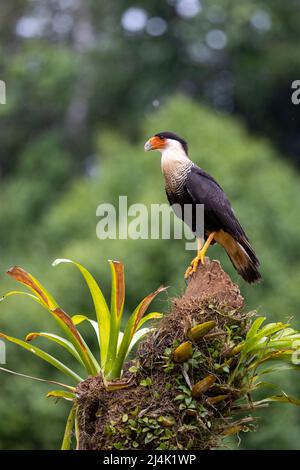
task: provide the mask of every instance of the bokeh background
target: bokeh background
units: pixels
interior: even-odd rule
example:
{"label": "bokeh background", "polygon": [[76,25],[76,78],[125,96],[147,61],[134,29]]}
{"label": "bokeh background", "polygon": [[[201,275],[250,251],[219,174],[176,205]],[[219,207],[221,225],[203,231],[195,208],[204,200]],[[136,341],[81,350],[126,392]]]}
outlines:
{"label": "bokeh background", "polygon": [[[67,312],[93,314],[88,292],[80,276],[71,266],[52,268],[51,263],[56,257],[68,257],[83,263],[100,279],[104,291],[108,297],[110,279],[107,258],[120,259],[125,263],[127,278],[127,313],[145,295],[162,283],[170,285],[169,296],[179,294],[184,289],[183,272],[193,253],[184,250],[183,241],[149,240],[98,240],[96,236],[96,207],[103,202],[117,204],[119,195],[128,195],[128,202],[157,203],[166,202],[158,154],[143,154],[143,143],[154,131],[173,130],[188,139],[192,159],[218,179],[228,194],[260,257],[264,282],[250,288],[237,276],[221,249],[212,246],[210,255],[221,259],[223,266],[240,285],[249,309],[256,309],[271,321],[293,319],[294,325],[300,327],[300,177],[300,108],[291,103],[291,82],[300,78],[300,13],[298,1],[264,0],[242,1],[228,0],[113,0],[16,0],[2,3],[0,21],[0,78],[7,83],[7,103],[0,106],[0,293],[16,287],[4,273],[10,265],[20,264],[43,282]],[[45,399],[48,386],[0,373],[0,449],[55,449],[60,443],[69,406]],[[259,432],[242,437],[241,447],[245,449],[300,449],[300,411],[291,405],[275,405],[259,414]],[[47,314],[28,300],[10,298],[0,305],[0,331],[23,338],[28,331],[56,330]],[[25,373],[58,380],[62,378],[38,359],[7,344],[7,367]],[[300,397],[300,376],[295,371],[274,378],[286,392]],[[157,309],[167,310],[168,300],[166,296],[157,303]],[[48,344],[48,351],[59,354]]]}

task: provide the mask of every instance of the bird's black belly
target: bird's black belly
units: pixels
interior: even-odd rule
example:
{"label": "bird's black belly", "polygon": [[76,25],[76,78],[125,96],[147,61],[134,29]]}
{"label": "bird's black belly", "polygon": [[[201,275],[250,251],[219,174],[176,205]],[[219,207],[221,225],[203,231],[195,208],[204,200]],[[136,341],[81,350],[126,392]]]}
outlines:
{"label": "bird's black belly", "polygon": [[203,212],[200,207],[201,201],[196,205],[189,193],[183,188],[182,191],[178,193],[167,190],[166,191],[169,202],[177,217],[181,218],[186,223],[197,238],[207,238],[210,233],[221,229],[220,225],[211,211],[207,211],[204,204],[204,222],[201,216]]}

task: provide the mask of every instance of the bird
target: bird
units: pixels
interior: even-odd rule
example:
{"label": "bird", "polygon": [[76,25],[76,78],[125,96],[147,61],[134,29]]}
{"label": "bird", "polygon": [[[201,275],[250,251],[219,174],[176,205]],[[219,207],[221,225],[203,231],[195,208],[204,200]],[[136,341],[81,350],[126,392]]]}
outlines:
{"label": "bird", "polygon": [[[237,218],[231,205],[225,193],[217,181],[208,173],[194,163],[189,157],[188,145],[186,141],[175,133],[167,130],[156,134],[147,141],[144,146],[144,151],[158,150],[161,154],[161,167],[165,182],[165,189],[168,200],[174,211],[191,229],[197,239],[197,254],[185,272],[186,280],[195,273],[199,263],[205,264],[205,255],[210,245],[217,243],[223,247],[237,272],[248,283],[254,283],[262,279],[259,270],[260,263],[254,251],[246,234]],[[196,213],[198,204],[204,204],[204,230],[200,231],[197,226]],[[190,216],[186,218],[186,207],[190,207]]]}

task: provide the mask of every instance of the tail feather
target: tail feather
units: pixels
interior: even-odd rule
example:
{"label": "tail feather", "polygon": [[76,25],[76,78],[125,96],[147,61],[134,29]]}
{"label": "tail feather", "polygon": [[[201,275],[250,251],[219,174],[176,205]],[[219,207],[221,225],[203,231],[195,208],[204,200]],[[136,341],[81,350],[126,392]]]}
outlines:
{"label": "tail feather", "polygon": [[251,258],[244,248],[239,242],[235,242],[235,250],[226,251],[233,265],[237,271],[243,278],[243,279],[249,283],[253,283],[258,281],[261,279],[261,275],[258,269],[259,264],[255,255],[255,259]]}
{"label": "tail feather", "polygon": [[216,241],[222,245],[225,249],[232,263],[236,270],[243,278],[243,279],[249,283],[253,283],[258,281],[261,279],[261,275],[258,269],[259,267],[259,261],[254,252],[248,240],[243,238],[239,241],[235,240],[232,236],[222,231],[217,233],[215,237]]}

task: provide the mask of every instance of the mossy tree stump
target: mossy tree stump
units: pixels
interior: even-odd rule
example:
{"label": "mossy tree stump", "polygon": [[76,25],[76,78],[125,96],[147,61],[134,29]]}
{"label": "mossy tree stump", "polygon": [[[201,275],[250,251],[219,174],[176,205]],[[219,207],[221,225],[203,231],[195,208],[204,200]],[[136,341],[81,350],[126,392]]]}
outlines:
{"label": "mossy tree stump", "polygon": [[[157,325],[157,329],[151,333],[140,343],[136,356],[126,367],[125,376],[134,375],[130,388],[111,392],[106,391],[101,377],[90,377],[79,385],[77,389],[79,449],[211,449],[219,446],[224,436],[247,430],[253,419],[239,413],[238,401],[247,395],[242,377],[231,378],[230,372],[235,367],[237,358],[230,353],[233,344],[239,343],[245,336],[249,326],[249,315],[242,312],[244,301],[239,289],[222,269],[219,262],[206,259],[205,265],[199,265],[197,271],[190,280],[183,295],[172,300],[170,310]],[[191,335],[192,328],[200,324],[206,324],[205,328],[196,328],[198,335]],[[176,350],[184,355],[176,357]],[[207,333],[199,336],[201,329]]]}

